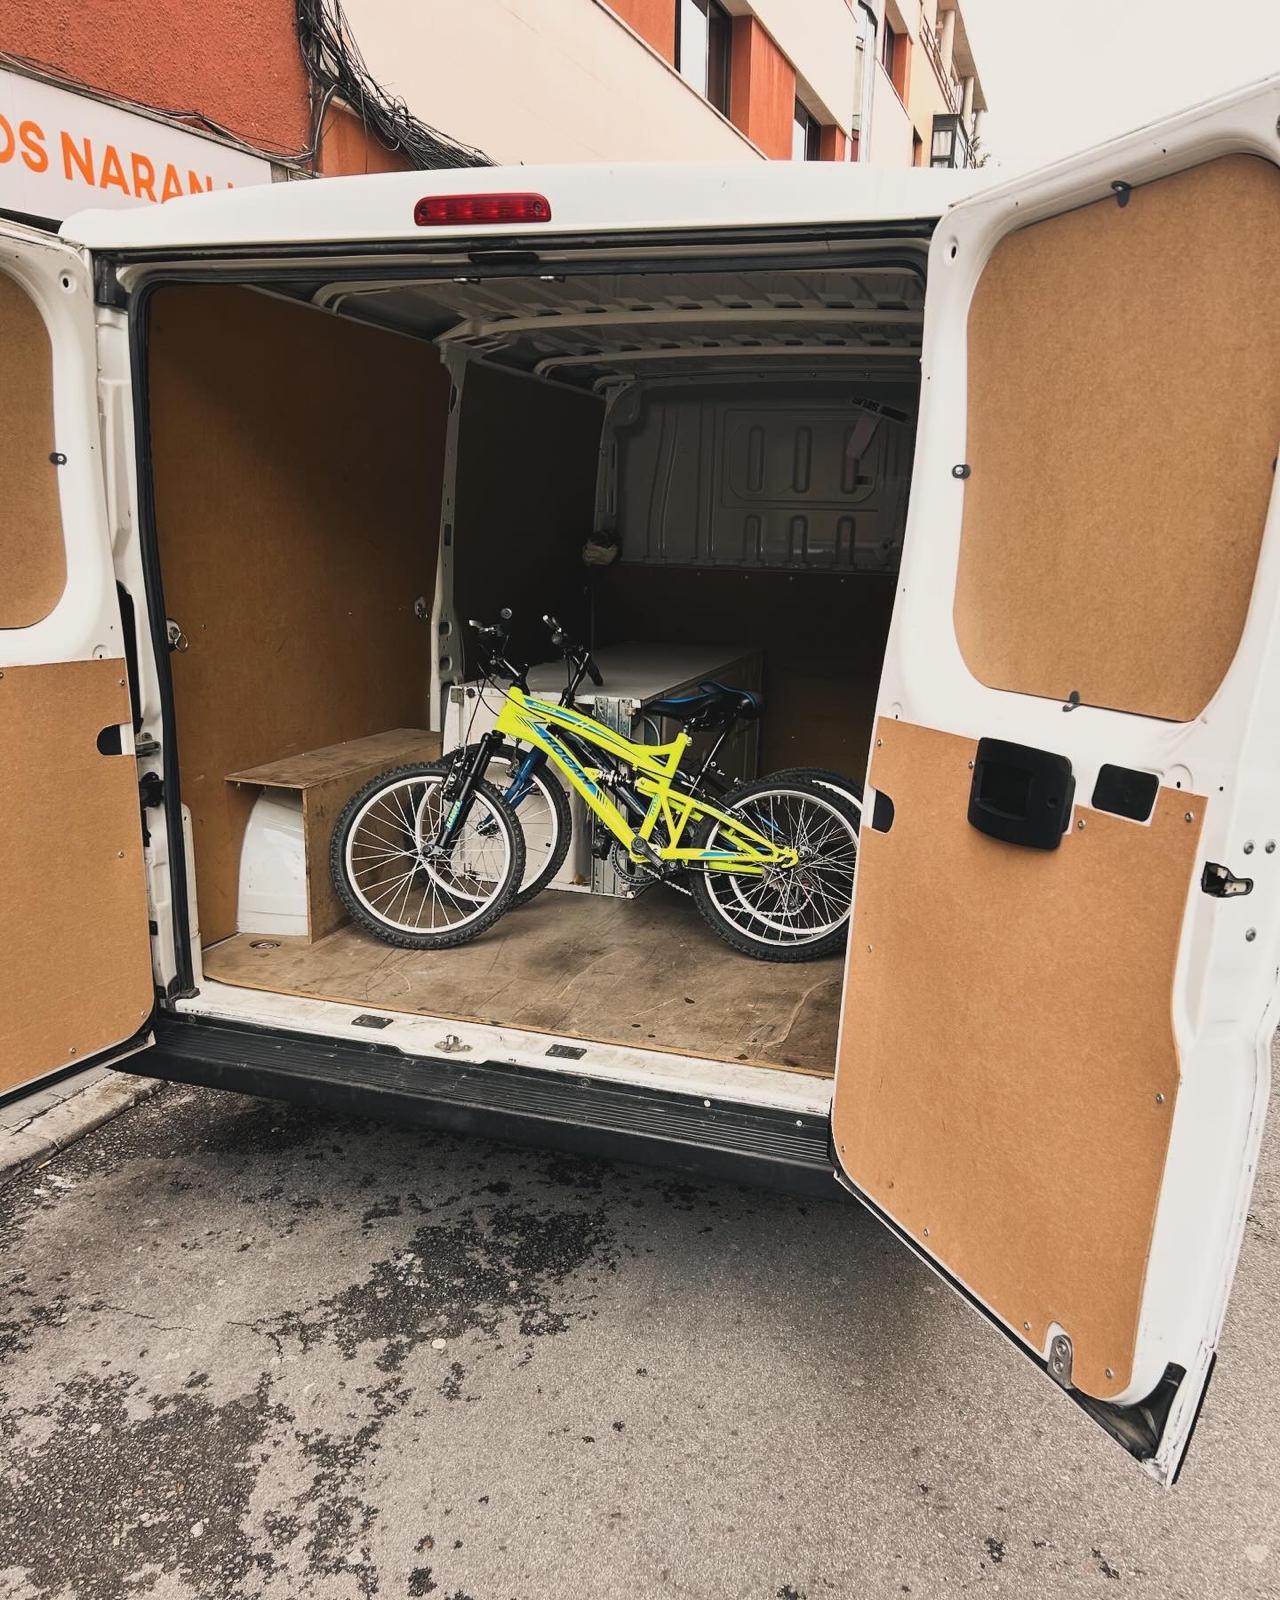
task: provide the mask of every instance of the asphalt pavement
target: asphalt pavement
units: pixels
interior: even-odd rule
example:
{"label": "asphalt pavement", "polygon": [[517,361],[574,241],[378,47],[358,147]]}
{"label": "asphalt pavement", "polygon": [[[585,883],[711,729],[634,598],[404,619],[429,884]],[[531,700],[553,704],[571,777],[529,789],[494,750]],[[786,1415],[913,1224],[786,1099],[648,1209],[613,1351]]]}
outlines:
{"label": "asphalt pavement", "polygon": [[862,1600],[883,1596],[1271,1596],[1280,1593],[1280,1392],[1273,1370],[1280,1282],[1280,1160],[1271,1130],[1217,1373],[1183,1477],[1172,1494],[1158,1489],[1066,1399],[851,1202],[815,1202],[370,1123],[207,1091],[170,1086],[0,1190],[0,1595],[20,1599],[427,1596],[440,1600],[647,1600]]}

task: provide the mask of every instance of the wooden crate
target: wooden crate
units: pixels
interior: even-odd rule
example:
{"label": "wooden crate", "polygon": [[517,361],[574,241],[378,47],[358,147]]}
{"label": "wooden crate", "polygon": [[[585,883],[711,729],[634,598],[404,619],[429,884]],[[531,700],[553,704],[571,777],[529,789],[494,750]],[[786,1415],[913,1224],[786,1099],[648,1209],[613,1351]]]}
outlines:
{"label": "wooden crate", "polygon": [[333,828],[346,801],[371,778],[391,768],[408,763],[435,760],[441,753],[441,735],[418,729],[398,729],[305,752],[227,775],[228,783],[293,793],[301,796],[307,895],[308,939],[313,943],[349,920],[333,888],[329,868],[329,852]]}

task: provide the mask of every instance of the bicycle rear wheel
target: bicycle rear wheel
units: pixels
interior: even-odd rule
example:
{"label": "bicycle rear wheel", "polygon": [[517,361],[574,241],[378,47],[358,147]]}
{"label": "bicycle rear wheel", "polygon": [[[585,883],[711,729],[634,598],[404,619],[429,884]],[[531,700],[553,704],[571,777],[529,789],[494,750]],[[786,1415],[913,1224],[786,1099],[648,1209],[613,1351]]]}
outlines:
{"label": "bicycle rear wheel", "polygon": [[776,783],[782,780],[802,780],[833,790],[850,804],[860,820],[863,804],[863,788],[859,782],[833,770],[796,767],[768,773],[769,780]]}
{"label": "bicycle rear wheel", "polygon": [[[846,943],[857,854],[859,815],[848,798],[828,784],[803,776],[782,774],[740,785],[720,802],[720,808],[736,815],[764,836],[799,853],[797,866],[769,868],[759,875],[693,868],[690,874],[691,894],[706,922],[732,947],[757,959],[785,962],[813,961],[840,952]],[[698,844],[707,849],[726,848],[723,825],[713,820],[704,830]]]}
{"label": "bicycle rear wheel", "polygon": [[331,842],[330,861],[335,889],[355,922],[385,942],[405,948],[448,948],[471,941],[492,926],[511,906],[521,885],[525,856],[523,834],[511,808],[491,784],[479,782],[466,817],[447,850],[436,850],[432,843],[451,803],[443,797],[447,772],[435,765],[399,767],[374,778],[351,798],[339,819]]}

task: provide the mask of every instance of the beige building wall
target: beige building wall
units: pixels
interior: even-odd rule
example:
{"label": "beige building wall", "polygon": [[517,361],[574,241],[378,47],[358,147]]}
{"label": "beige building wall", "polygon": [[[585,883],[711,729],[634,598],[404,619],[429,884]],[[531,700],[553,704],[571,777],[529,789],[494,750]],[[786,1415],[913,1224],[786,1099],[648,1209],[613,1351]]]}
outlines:
{"label": "beige building wall", "polygon": [[874,165],[906,167],[913,163],[913,122],[884,69],[877,60],[873,67],[874,77],[867,160]]}
{"label": "beige building wall", "polygon": [[848,134],[855,109],[855,65],[857,45],[857,25],[849,0],[752,0],[751,11],[795,67],[800,97],[812,112]]}
{"label": "beige building wall", "polygon": [[[858,0],[718,0],[727,16],[722,57],[712,50],[696,85],[678,71],[681,14],[689,0],[345,0],[352,32],[373,76],[425,122],[505,163],[790,158],[804,148],[809,158],[900,166],[929,163],[935,116],[959,109],[958,68],[974,73],[958,0],[872,0],[882,25],[876,32]],[[880,61],[885,22],[903,41],[890,75]],[[726,63],[711,88],[714,60]]]}
{"label": "beige building wall", "polygon": [[[480,149],[500,163],[612,160],[694,160],[761,159],[755,146],[598,0],[343,0],[350,27],[374,79],[404,99],[416,117]],[[793,0],[799,9],[834,3],[843,9],[845,0]]]}

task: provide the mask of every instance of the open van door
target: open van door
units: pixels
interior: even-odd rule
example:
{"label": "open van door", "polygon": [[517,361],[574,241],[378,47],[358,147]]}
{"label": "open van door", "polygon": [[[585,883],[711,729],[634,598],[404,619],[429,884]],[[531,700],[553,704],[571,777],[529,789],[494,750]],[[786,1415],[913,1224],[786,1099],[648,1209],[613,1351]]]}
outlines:
{"label": "open van door", "polygon": [[0,220],[0,698],[0,1097],[77,1061],[107,1059],[117,1045],[134,1048],[153,1008],[149,931],[128,671],[109,542],[98,425],[93,300],[88,269],[76,251],[36,230]]}
{"label": "open van door", "polygon": [[1274,484],[1280,425],[1280,78],[965,201],[941,221],[931,246],[920,425],[904,564],[880,693],[846,982],[833,1116],[835,1151],[849,1185],[1162,1481],[1172,1481],[1207,1383],[1239,1246],[1267,1100],[1280,945],[1280,516]]}

